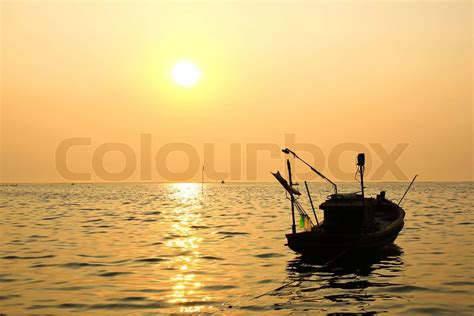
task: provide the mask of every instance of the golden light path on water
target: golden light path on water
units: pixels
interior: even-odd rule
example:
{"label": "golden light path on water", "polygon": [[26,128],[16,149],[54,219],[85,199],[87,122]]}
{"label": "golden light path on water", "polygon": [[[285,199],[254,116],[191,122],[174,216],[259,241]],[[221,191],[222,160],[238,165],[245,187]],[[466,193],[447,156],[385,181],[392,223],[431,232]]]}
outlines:
{"label": "golden light path on water", "polygon": [[[181,305],[181,312],[186,313],[190,313],[199,312],[206,307],[205,303],[211,299],[201,291],[203,285],[193,271],[199,260],[199,245],[203,238],[194,235],[191,225],[199,225],[201,218],[202,203],[201,202],[202,196],[201,185],[192,183],[178,183],[170,185],[172,199],[181,206],[173,209],[170,213],[171,230],[180,237],[167,241],[165,245],[168,247],[177,249],[182,253],[169,263],[171,269],[175,269],[176,273],[171,280],[173,284],[173,290],[171,295],[169,295],[168,302],[173,303],[177,303]],[[188,301],[202,301],[203,305],[185,306]]]}

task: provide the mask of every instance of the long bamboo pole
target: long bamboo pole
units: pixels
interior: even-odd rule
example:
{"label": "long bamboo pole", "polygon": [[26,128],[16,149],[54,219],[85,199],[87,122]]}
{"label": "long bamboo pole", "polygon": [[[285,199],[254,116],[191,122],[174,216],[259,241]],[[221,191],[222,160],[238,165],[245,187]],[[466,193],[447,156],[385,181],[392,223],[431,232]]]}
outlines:
{"label": "long bamboo pole", "polygon": [[316,220],[317,225],[319,228],[319,223],[315,210],[312,199],[310,193],[306,180],[305,182],[304,180],[306,188],[309,199],[312,209],[314,216]]}
{"label": "long bamboo pole", "polygon": [[[295,199],[293,194],[291,193],[290,192],[291,202],[292,221],[292,233],[295,234],[296,232],[296,228],[294,210],[294,205]],[[289,159],[287,159],[287,163],[289,178],[289,185],[291,189],[292,187],[292,180],[291,167]]]}
{"label": "long bamboo pole", "polygon": [[397,205],[400,205],[403,200],[410,189],[412,185],[417,177],[417,175],[415,175],[410,184],[408,187],[400,200]]}
{"label": "long bamboo pole", "polygon": [[314,172],[319,176],[327,181],[332,184],[334,188],[335,194],[337,194],[337,185],[312,166],[302,159],[294,152],[291,150],[287,148],[283,149],[282,152],[286,154],[290,154],[290,153],[296,158],[302,162],[306,165]]}

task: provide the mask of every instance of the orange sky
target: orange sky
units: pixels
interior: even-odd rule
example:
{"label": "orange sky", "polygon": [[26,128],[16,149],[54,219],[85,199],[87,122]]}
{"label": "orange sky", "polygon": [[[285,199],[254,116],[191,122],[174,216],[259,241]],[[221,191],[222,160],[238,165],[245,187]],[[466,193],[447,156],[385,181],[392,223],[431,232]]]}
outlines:
{"label": "orange sky", "polygon": [[[272,159],[267,152],[258,153],[257,165],[247,168],[248,144],[269,143],[283,148],[286,134],[294,134],[297,142],[316,144],[321,150],[324,158],[315,164],[329,176],[341,180],[331,169],[329,158],[333,149],[342,143],[354,142],[364,145],[373,159],[368,180],[382,162],[369,144],[378,143],[389,152],[399,143],[409,144],[396,163],[408,178],[420,173],[420,180],[433,181],[472,180],[472,87],[472,2],[371,2],[351,1],[334,3],[322,2],[247,1],[192,3],[164,1],[139,2],[70,1],[2,1],[1,8],[1,181],[6,182],[69,182],[56,170],[55,153],[62,140],[75,137],[91,137],[91,146],[76,146],[68,152],[68,166],[73,171],[91,173],[91,181],[101,181],[92,167],[93,153],[102,144],[110,142],[127,144],[134,152],[138,164],[127,181],[143,181],[141,163],[151,165],[151,180],[167,181],[154,167],[156,152],[165,144],[176,142],[188,144],[199,153],[198,166],[202,165],[203,143],[215,144],[215,166],[218,171],[230,171],[230,144],[242,147],[241,163],[234,157],[233,164],[241,165],[242,171],[234,180],[272,180],[269,171],[284,168],[283,155]],[[200,67],[203,75],[197,86],[187,90],[177,86],[170,80],[170,71],[174,63],[181,58],[190,58]],[[187,158],[176,151],[168,156],[166,168],[177,172],[187,168]],[[104,159],[104,169],[120,172],[124,165],[123,154],[109,153]],[[353,173],[355,152],[346,152],[340,156],[340,169]],[[140,134],[151,134],[151,152],[148,160],[140,155]],[[200,181],[202,175],[198,171],[185,181]],[[388,171],[381,180],[401,180]],[[312,156],[302,152],[303,157],[313,162]],[[257,173],[249,176],[255,166]]]}

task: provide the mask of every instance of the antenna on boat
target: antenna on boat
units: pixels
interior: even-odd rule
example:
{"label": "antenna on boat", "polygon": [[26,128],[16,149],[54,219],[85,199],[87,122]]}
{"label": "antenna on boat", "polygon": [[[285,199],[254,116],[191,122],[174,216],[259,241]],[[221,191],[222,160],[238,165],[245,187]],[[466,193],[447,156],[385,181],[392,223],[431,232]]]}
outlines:
{"label": "antenna on boat", "polygon": [[305,164],[314,172],[319,176],[327,181],[332,184],[334,188],[335,194],[337,194],[337,185],[321,173],[305,161],[299,157],[296,153],[291,150],[287,148],[283,148],[285,149],[282,149],[282,152],[286,154],[290,154],[290,153],[296,158]]}
{"label": "antenna on boat", "polygon": [[360,177],[361,189],[362,198],[364,198],[364,187],[363,176],[365,169],[365,154],[363,153],[359,153],[357,157],[357,161],[358,171],[360,173]]}

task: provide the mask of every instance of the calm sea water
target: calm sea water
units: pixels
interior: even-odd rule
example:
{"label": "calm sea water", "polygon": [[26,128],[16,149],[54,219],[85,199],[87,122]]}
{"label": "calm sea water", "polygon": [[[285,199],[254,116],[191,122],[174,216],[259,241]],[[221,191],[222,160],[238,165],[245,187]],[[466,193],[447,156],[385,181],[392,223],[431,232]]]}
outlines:
{"label": "calm sea water", "polygon": [[[361,313],[473,315],[474,311],[473,228],[473,183],[416,183],[403,204],[407,214],[405,227],[393,246],[376,254],[353,260],[352,254],[321,270],[321,262],[307,261],[287,248],[284,234],[290,231],[291,220],[288,202],[278,184],[206,184],[202,195],[200,184],[125,184],[21,185],[14,187],[0,186],[0,314],[65,314],[81,312],[85,314],[228,313],[243,314],[264,312],[268,314],[353,312]],[[407,184],[387,183],[369,183],[367,192],[372,195],[385,188],[388,199],[399,200]],[[323,184],[311,184],[314,202],[320,204],[330,192],[330,187]],[[252,298],[293,280],[297,282],[258,298]],[[356,184],[346,184],[341,187],[347,191],[356,190]]]}

